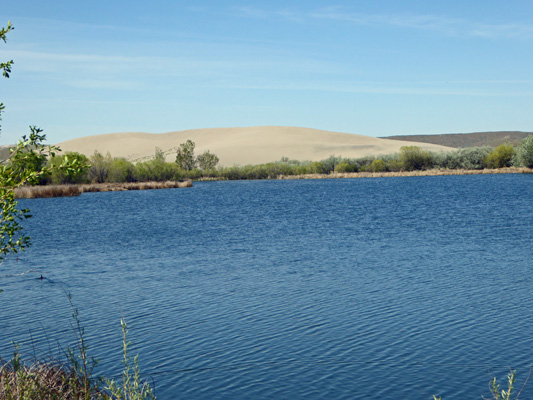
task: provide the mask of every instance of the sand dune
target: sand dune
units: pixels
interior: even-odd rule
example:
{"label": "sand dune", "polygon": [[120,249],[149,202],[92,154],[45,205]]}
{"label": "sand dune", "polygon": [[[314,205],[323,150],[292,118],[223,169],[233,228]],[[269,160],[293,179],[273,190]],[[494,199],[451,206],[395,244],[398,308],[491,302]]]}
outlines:
{"label": "sand dune", "polygon": [[208,150],[219,156],[221,166],[256,164],[277,161],[284,157],[297,160],[320,161],[332,155],[350,158],[397,153],[401,147],[417,145],[430,151],[446,151],[451,149],[446,147],[432,144],[392,140],[352,134],[325,131],[307,128],[293,127],[263,126],[261,127],[198,129],[157,134],[143,133],[119,133],[89,136],[58,143],[64,151],[75,151],[89,156],[97,151],[103,154],[108,152],[115,157],[124,157],[133,162],[150,159],[154,154],[157,146],[166,154],[167,161],[174,161],[176,149],[179,145],[189,139],[196,143],[196,155]]}

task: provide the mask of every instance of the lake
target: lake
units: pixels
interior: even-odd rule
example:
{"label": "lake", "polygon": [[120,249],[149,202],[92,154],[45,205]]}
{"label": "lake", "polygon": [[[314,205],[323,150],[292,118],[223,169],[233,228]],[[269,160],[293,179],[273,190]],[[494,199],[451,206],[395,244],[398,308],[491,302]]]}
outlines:
{"label": "lake", "polygon": [[[495,374],[504,384],[510,367],[517,370],[517,387],[522,385],[533,364],[533,174],[282,181],[243,181],[195,183],[194,188],[84,194],[78,198],[35,199],[19,201],[34,214],[24,225],[34,244],[27,251],[5,261],[0,272],[0,357],[10,358],[13,339],[27,357],[56,357],[74,343],[67,292],[71,293],[86,331],[90,354],[101,358],[97,372],[119,377],[122,357],[120,320],[123,314],[128,322],[132,354],[138,353],[143,376],[153,379],[158,399],[431,399],[434,393],[448,399],[489,397],[488,382]],[[533,399],[533,379],[526,386],[520,398]]]}

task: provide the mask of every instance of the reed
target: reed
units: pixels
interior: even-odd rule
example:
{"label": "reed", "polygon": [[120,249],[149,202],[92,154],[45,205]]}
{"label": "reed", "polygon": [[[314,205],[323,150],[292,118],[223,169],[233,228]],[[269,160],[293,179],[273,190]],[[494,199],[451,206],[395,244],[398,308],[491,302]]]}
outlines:
{"label": "reed", "polygon": [[409,177],[432,176],[466,175],[490,174],[533,173],[533,168],[517,167],[510,167],[508,168],[494,169],[472,170],[456,169],[458,170],[446,169],[418,170],[412,171],[386,172],[355,172],[345,173],[335,172],[328,174],[315,174],[293,175],[282,175],[278,176],[278,179],[324,179],[347,178],[365,178],[388,177]]}
{"label": "reed", "polygon": [[167,181],[163,182],[135,182],[113,183],[99,183],[75,185],[57,185],[35,186],[24,186],[15,189],[15,198],[41,198],[62,197],[79,196],[81,193],[90,192],[124,191],[131,190],[140,190],[163,189],[192,187],[192,181],[186,181],[180,182],[174,181]]}
{"label": "reed", "polygon": [[19,187],[15,189],[15,198],[42,198],[63,197],[67,197],[78,196],[82,193],[79,187],[75,185],[50,185],[48,186],[25,186]]}
{"label": "reed", "polygon": [[83,382],[80,382],[75,373],[68,367],[58,362],[53,361],[47,362],[35,361],[30,364],[21,364],[19,360],[14,359],[9,362],[0,361],[0,399],[34,399],[53,400],[82,399],[86,400],[107,399],[106,394],[97,388],[93,386],[87,396]]}
{"label": "reed", "polygon": [[79,313],[72,301],[71,295],[67,293],[68,298],[72,311],[73,324],[71,325],[76,341],[74,348],[67,348],[67,362],[61,362],[54,360],[43,362],[35,359],[32,363],[24,363],[21,359],[16,343],[13,358],[8,362],[0,358],[0,400],[156,400],[154,390],[147,381],[141,379],[137,355],[132,359],[129,353],[130,343],[127,338],[127,326],[124,316],[121,320],[121,324],[123,336],[123,364],[122,379],[117,381],[101,377],[93,377],[93,371],[99,360],[88,356],[88,347],[85,337],[85,331],[79,318]]}
{"label": "reed", "polygon": [[168,181],[160,182],[152,181],[150,182],[135,182],[113,183],[86,184],[80,185],[81,192],[97,192],[116,191],[139,190],[163,189],[176,188],[181,188],[192,187],[192,181],[186,181],[181,182],[173,181]]}

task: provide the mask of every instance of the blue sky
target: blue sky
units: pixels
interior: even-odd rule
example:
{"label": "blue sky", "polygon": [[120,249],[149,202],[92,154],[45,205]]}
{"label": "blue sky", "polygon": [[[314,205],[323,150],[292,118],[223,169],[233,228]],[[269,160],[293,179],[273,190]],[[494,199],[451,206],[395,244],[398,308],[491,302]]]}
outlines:
{"label": "blue sky", "polygon": [[12,78],[0,80],[0,99],[5,105],[0,144],[13,143],[34,124],[44,129],[51,143],[89,135],[127,131],[164,132],[196,128],[271,125],[298,126],[375,136],[469,132],[491,130],[533,130],[533,2],[524,0],[492,1],[379,1],[161,1],[2,0],[0,24],[5,27],[9,19],[15,27],[6,44],[0,43],[0,60],[14,59]]}

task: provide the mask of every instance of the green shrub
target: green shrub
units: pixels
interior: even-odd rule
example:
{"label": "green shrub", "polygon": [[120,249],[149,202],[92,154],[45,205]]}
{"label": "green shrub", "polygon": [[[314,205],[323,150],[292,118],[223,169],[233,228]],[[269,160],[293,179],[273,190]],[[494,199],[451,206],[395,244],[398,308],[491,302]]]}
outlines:
{"label": "green shrub", "polygon": [[373,160],[370,166],[370,170],[373,172],[385,172],[387,169],[387,167],[384,160],[382,159],[377,159]]}
{"label": "green shrub", "polygon": [[399,159],[403,166],[405,170],[409,171],[418,170],[425,170],[431,168],[433,161],[431,153],[428,152],[417,146],[402,146],[400,149]]}
{"label": "green shrub", "polygon": [[205,170],[214,170],[219,161],[219,157],[217,155],[213,154],[208,151],[205,151],[205,152],[198,156],[197,158],[197,162],[200,169]]}
{"label": "green shrub", "polygon": [[52,157],[49,162],[51,167],[62,164],[67,160],[74,160],[81,165],[85,167],[73,172],[72,171],[57,169],[53,169],[50,174],[50,182],[56,185],[85,183],[89,181],[88,174],[88,170],[90,167],[89,160],[85,155],[75,152],[68,152],[63,155],[56,155]]}
{"label": "green shrub", "polygon": [[109,174],[110,170],[110,166],[112,161],[111,155],[108,153],[104,156],[96,150],[93,155],[88,159],[91,165],[88,171],[88,176],[91,182],[96,183],[103,183],[107,181]]}
{"label": "green shrub", "polygon": [[356,165],[352,164],[346,160],[344,160],[340,162],[335,166],[335,172],[342,173],[350,173],[355,171],[355,166]]}
{"label": "green shrub", "polygon": [[518,165],[524,167],[533,168],[533,134],[523,139],[517,149],[516,156],[517,161]]}
{"label": "green shrub", "polygon": [[109,169],[108,182],[135,182],[135,168],[134,164],[124,158],[113,158],[110,164]]}
{"label": "green shrub", "polygon": [[513,156],[515,152],[513,146],[506,144],[502,144],[494,149],[484,160],[485,166],[492,169],[510,167]]}

